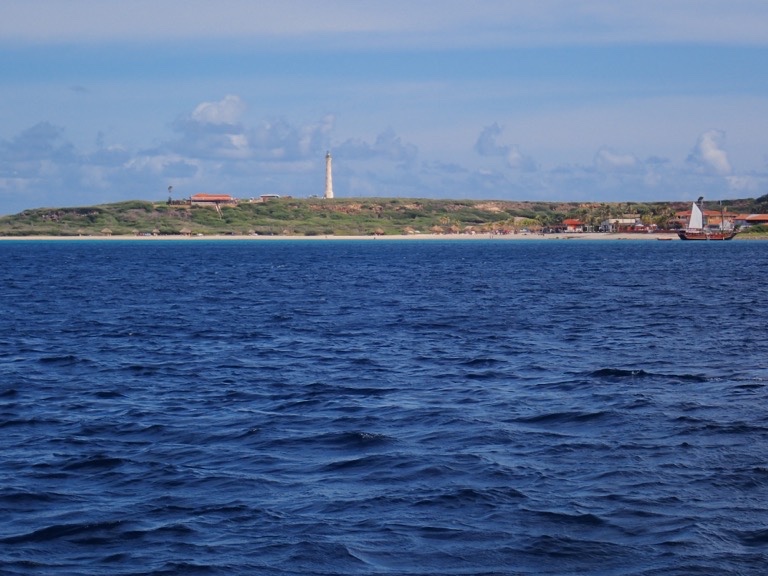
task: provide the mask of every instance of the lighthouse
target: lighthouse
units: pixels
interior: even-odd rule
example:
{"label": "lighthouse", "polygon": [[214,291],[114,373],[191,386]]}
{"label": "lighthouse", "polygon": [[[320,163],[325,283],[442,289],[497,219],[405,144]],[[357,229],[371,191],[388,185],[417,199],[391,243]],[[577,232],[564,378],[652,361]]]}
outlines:
{"label": "lighthouse", "polygon": [[329,150],[326,155],[326,180],[325,187],[324,198],[328,199],[332,199],[334,197],[333,193],[332,180],[332,158]]}

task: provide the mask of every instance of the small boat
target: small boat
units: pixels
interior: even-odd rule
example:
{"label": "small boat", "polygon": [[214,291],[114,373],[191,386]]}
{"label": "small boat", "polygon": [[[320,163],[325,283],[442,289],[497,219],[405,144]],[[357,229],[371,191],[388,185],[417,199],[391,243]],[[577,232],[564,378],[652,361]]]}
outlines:
{"label": "small boat", "polygon": [[[720,229],[712,229],[705,227],[703,213],[699,205],[695,201],[692,205],[691,214],[687,229],[678,231],[678,235],[681,240],[731,240],[738,232],[733,229],[728,229],[724,228],[724,217],[721,216]],[[699,198],[699,202],[703,204],[703,198]]]}

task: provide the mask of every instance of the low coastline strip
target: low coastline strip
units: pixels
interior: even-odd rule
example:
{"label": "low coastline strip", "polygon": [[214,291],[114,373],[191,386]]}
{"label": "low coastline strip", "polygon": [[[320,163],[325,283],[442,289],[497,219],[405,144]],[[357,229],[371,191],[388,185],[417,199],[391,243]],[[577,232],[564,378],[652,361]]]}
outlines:
{"label": "low coastline strip", "polygon": [[437,241],[462,241],[485,240],[515,241],[550,240],[632,240],[639,241],[662,240],[679,240],[675,233],[587,233],[533,234],[423,234],[401,235],[362,235],[352,236],[330,235],[210,235],[196,236],[174,235],[138,236],[133,235],[89,236],[0,236],[0,240],[13,240],[78,241],[165,241],[169,240],[198,241],[230,241],[234,240],[263,241],[300,240],[305,241],[354,240]]}

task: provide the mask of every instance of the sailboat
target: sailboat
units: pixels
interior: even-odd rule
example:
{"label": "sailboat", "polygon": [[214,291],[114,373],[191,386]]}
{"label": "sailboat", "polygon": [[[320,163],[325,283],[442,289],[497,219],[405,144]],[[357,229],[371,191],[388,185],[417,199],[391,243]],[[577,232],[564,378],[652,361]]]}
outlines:
{"label": "sailboat", "polygon": [[[732,229],[725,229],[724,224],[724,217],[721,215],[721,220],[720,229],[709,229],[704,226],[704,219],[702,211],[699,205],[694,202],[691,209],[691,215],[686,229],[678,231],[678,235],[681,240],[731,240],[738,232]],[[699,202],[703,204],[703,198],[699,198]]]}

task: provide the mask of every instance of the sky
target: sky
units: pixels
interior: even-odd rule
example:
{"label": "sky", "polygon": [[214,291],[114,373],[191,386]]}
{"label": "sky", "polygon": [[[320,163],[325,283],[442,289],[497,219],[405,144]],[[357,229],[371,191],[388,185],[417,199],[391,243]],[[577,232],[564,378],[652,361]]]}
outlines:
{"label": "sky", "polygon": [[324,194],[326,150],[332,152],[335,197],[402,197],[592,202],[637,202],[760,197],[768,192],[768,8],[766,0],[303,0],[0,0],[0,214],[14,214],[29,208],[81,206],[135,199],[158,200],[179,199],[201,192],[230,194],[243,199],[274,193],[298,198]]}

